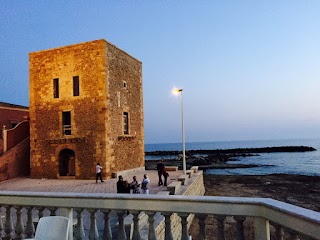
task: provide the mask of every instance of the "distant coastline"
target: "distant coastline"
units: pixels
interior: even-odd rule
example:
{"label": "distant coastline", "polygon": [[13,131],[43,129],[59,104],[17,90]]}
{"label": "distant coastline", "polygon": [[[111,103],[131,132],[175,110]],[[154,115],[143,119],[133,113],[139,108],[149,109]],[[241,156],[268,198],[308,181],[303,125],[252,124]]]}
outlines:
{"label": "distant coastline", "polygon": [[[187,168],[194,166],[199,166],[199,169],[206,171],[207,170],[224,170],[230,172],[231,169],[238,172],[242,169],[262,168],[264,169],[272,167],[278,167],[273,162],[261,163],[260,162],[248,163],[244,159],[240,164],[239,160],[249,157],[258,157],[262,154],[273,153],[282,153],[284,154],[301,153],[317,151],[314,147],[304,146],[278,146],[276,147],[264,147],[223,149],[217,149],[209,150],[211,149],[187,150],[186,153],[186,160]],[[155,169],[156,167],[157,160],[161,160],[165,165],[172,166],[172,165],[177,166],[182,169],[182,151],[164,151],[158,150],[156,151],[151,151],[145,152],[146,157],[150,156],[155,158],[152,160],[145,160],[146,169]]]}
{"label": "distant coastline", "polygon": [[[215,150],[221,152],[218,154],[195,154],[187,155],[187,162],[191,162],[190,157],[197,157],[197,160],[202,161],[200,157],[207,155],[220,155],[228,156],[228,160],[224,162],[227,165],[250,165],[253,167],[235,168],[210,168],[205,171],[206,174],[223,175],[256,175],[279,174],[287,174],[311,176],[320,176],[320,150],[320,138],[304,138],[300,139],[277,139],[255,140],[239,140],[221,141],[199,142],[186,142],[186,149],[188,153],[191,150]],[[181,143],[156,143],[154,144],[145,144],[145,159],[147,168],[147,162],[151,163],[161,159],[174,160],[179,158],[179,153],[181,157]],[[227,153],[219,154],[228,149],[252,149],[265,149],[266,152],[252,153],[244,153],[234,154],[232,158],[232,153]],[[304,150],[302,147],[306,146],[307,151],[297,152],[270,152],[270,147],[278,151],[278,147],[291,146],[295,149]],[[148,155],[150,152],[162,152],[161,154],[173,153],[173,155]],[[172,163],[168,161],[168,166]]]}

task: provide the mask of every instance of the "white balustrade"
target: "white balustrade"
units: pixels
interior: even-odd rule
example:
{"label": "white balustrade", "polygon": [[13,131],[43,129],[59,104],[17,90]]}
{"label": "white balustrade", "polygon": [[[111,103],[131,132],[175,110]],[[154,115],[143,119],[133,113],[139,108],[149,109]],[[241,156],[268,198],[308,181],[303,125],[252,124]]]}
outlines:
{"label": "white balustrade", "polygon": [[[1,239],[21,239],[33,237],[35,229],[34,224],[40,217],[50,215],[61,215],[68,216],[75,225],[73,235],[69,238],[82,239],[127,239],[131,237],[138,240],[143,239],[157,240],[164,239],[177,239],[175,228],[180,224],[178,237],[184,240],[189,238],[188,225],[189,214],[194,214],[198,220],[199,228],[199,235],[196,239],[206,239],[206,221],[209,215],[216,223],[218,240],[225,240],[225,227],[226,217],[232,217],[236,222],[237,229],[235,235],[237,239],[245,239],[244,223],[249,216],[253,221],[255,239],[264,240],[270,239],[270,225],[275,228],[275,237],[281,240],[288,236],[292,239],[320,239],[320,213],[271,199],[253,198],[188,196],[151,195],[103,194],[22,192],[0,191],[0,197],[1,210],[0,215],[0,233]],[[132,218],[132,233],[126,233],[125,220],[129,213]],[[157,235],[156,228],[162,224],[164,229],[162,237]],[[145,227],[141,225],[141,213],[149,218],[143,222]]]}

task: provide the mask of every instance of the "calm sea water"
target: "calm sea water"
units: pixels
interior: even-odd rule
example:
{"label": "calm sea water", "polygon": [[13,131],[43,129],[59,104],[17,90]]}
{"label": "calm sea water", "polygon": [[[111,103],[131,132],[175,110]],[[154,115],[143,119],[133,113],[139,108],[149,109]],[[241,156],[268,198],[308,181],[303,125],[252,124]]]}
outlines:
{"label": "calm sea water", "polygon": [[[292,139],[290,140],[269,140],[235,141],[198,142],[190,143],[186,143],[186,150],[213,149],[251,148],[284,146],[307,146],[316,148],[318,151],[298,153],[263,153],[258,156],[240,158],[236,161],[230,161],[229,164],[253,164],[268,165],[254,168],[232,169],[217,169],[207,170],[206,173],[212,174],[235,175],[262,175],[278,173],[287,174],[297,174],[315,176],[320,176],[320,139]],[[181,150],[181,143],[169,143],[165,144],[145,144],[145,151],[159,151]],[[144,157],[149,160],[154,159],[154,160],[159,159],[159,157],[148,156]]]}

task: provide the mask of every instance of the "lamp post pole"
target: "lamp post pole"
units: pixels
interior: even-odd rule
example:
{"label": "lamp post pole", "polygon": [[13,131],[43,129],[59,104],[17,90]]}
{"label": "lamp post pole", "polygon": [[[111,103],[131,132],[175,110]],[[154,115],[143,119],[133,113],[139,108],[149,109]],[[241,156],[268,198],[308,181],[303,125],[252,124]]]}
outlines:
{"label": "lamp post pole", "polygon": [[181,115],[182,131],[182,146],[183,162],[183,173],[185,176],[186,172],[186,163],[185,148],[185,144],[184,127],[184,116],[183,99],[183,95],[182,93],[183,89],[178,89],[180,90],[176,90],[180,93],[181,107]]}

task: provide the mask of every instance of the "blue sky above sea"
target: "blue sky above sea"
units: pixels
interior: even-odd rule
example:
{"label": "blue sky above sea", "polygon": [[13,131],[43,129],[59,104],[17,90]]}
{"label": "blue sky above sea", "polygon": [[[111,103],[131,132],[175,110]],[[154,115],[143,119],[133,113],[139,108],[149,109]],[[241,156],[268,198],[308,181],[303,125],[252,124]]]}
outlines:
{"label": "blue sky above sea", "polygon": [[143,62],[143,84],[145,127],[145,143],[181,142],[180,104],[179,99],[171,94],[171,88],[176,87],[183,88],[185,121],[185,136],[187,142],[279,139],[316,138],[320,136],[320,43],[320,0],[248,1],[119,1],[5,1],[1,2],[0,27],[0,101],[29,106],[29,93],[28,53],[35,51],[104,38]]}

